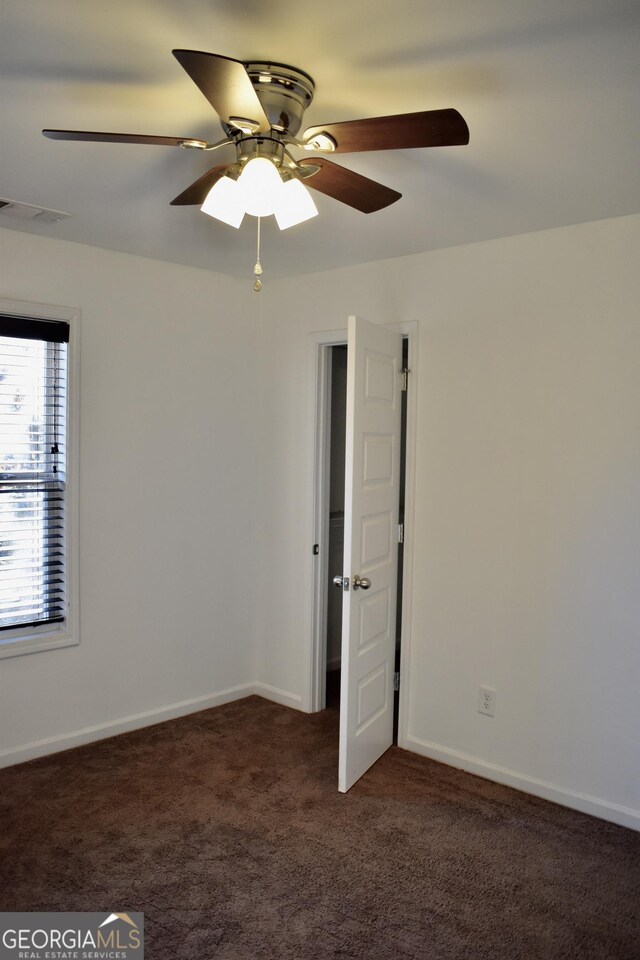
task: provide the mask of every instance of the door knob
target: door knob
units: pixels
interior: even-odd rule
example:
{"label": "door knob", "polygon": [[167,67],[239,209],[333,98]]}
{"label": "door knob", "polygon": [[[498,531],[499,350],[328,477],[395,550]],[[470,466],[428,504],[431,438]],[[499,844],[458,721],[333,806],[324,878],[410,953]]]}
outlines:
{"label": "door knob", "polygon": [[348,592],[349,586],[349,578],[340,576],[333,577],[333,585]]}
{"label": "door knob", "polygon": [[371,580],[366,577],[362,577],[362,578],[355,574],[352,581],[352,585],[354,590],[361,588],[364,590],[368,590],[371,585]]}

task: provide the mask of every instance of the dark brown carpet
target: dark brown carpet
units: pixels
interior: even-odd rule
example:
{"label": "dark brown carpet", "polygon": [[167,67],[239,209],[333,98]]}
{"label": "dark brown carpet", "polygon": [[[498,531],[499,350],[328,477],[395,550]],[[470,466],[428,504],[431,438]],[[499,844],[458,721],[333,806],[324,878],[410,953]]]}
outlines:
{"label": "dark brown carpet", "polygon": [[0,772],[2,910],[144,911],[147,960],[348,960],[414,960],[637,960],[640,956],[640,834],[541,801],[394,748],[345,796],[337,793],[337,712],[307,716],[255,697]]}

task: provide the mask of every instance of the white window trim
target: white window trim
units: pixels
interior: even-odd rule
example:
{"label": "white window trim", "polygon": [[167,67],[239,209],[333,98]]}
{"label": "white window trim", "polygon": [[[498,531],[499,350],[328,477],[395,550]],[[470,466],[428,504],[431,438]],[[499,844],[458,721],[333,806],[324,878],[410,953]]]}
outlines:
{"label": "white window trim", "polygon": [[78,559],[79,475],[79,358],[81,310],[74,308],[0,298],[0,312],[13,315],[53,321],[67,321],[70,326],[68,353],[68,394],[67,441],[68,459],[66,505],[65,551],[67,578],[67,608],[65,621],[57,627],[53,624],[2,631],[0,635],[0,659],[77,645],[80,641],[79,630],[79,566]]}

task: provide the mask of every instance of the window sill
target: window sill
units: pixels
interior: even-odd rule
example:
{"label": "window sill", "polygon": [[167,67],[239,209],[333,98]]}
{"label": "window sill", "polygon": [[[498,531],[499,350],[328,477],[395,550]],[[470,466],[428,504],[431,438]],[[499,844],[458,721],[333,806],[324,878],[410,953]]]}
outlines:
{"label": "window sill", "polygon": [[35,634],[28,634],[0,639],[0,660],[48,650],[58,649],[71,646],[78,645],[79,639],[64,630]]}

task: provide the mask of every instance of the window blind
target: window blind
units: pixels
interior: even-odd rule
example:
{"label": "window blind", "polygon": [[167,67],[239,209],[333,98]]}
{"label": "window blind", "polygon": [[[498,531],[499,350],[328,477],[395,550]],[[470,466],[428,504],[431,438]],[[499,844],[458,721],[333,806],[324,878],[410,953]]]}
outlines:
{"label": "window blind", "polygon": [[66,482],[67,346],[69,338],[69,324],[0,314],[0,631],[63,621],[66,611],[65,512]]}

